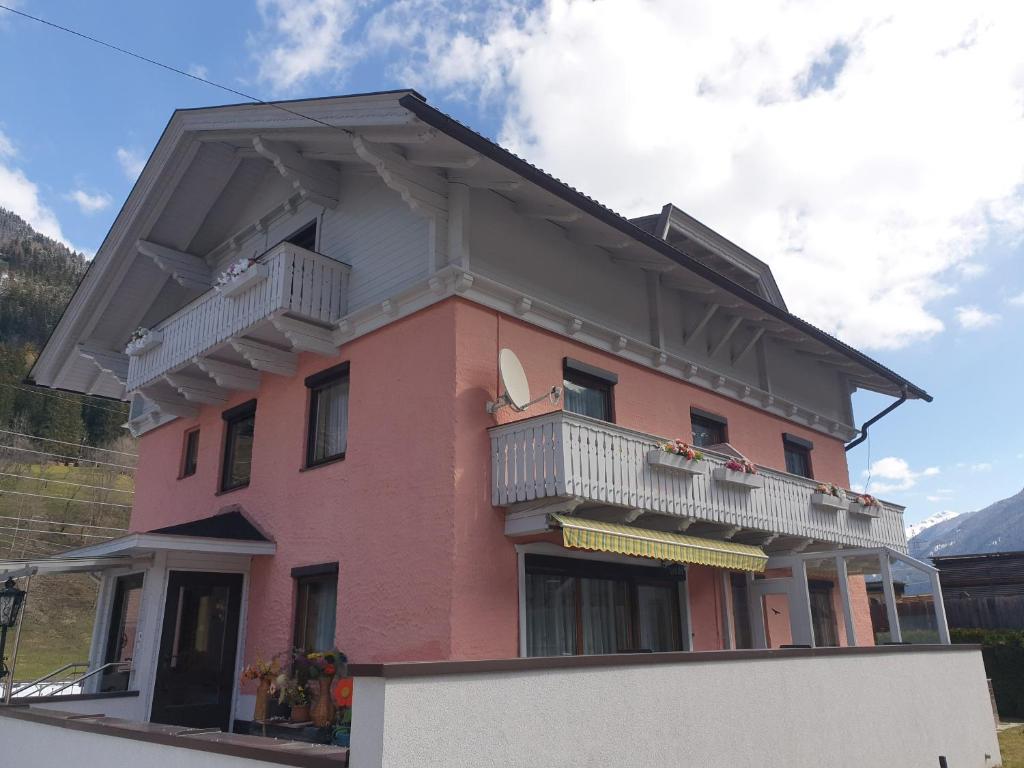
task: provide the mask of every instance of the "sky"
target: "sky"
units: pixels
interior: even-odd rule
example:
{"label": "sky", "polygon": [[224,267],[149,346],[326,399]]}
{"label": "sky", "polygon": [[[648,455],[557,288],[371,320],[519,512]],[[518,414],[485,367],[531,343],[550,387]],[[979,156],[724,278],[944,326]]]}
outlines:
{"label": "sky", "polygon": [[[934,403],[908,402],[870,429],[870,440],[848,453],[853,485],[907,507],[908,524],[944,511],[969,512],[1024,488],[1024,414],[1018,393],[1024,376],[1024,138],[1024,4],[1011,1],[961,3],[798,0],[620,0],[532,2],[440,0],[247,0],[153,4],[123,1],[17,0],[14,7],[261,98],[295,98],[412,87],[443,110],[626,216],[653,213],[669,200],[770,264],[792,311],[865,351],[935,395]],[[0,201],[41,231],[89,254],[95,253],[174,108],[238,102],[237,97],[0,10]],[[888,404],[888,398],[858,392],[854,409],[859,424]]]}

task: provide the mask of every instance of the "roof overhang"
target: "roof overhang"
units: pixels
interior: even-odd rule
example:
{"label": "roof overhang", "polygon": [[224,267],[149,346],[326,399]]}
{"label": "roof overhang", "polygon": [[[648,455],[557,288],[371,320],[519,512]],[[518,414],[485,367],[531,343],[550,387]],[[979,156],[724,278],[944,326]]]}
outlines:
{"label": "roof overhang", "polygon": [[133,557],[161,552],[186,552],[194,554],[238,555],[248,556],[275,555],[277,545],[271,541],[260,541],[205,537],[183,536],[153,533],[135,533],[65,553],[65,557],[90,557],[97,558],[113,556],[126,556]]}

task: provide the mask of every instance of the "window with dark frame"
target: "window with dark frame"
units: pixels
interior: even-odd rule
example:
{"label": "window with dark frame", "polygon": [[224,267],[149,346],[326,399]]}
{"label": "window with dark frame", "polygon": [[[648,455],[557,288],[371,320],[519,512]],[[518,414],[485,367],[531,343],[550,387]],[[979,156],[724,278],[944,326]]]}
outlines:
{"label": "window with dark frame", "polygon": [[696,409],[691,409],[691,421],[692,445],[696,447],[705,447],[725,443],[728,439],[726,419],[717,415]]}
{"label": "window with dark frame", "polygon": [[749,586],[746,574],[733,572],[730,576],[730,581],[733,613],[734,649],[753,649],[753,634],[750,615],[750,601]]}
{"label": "window with dark frame", "polygon": [[317,231],[317,222],[315,219],[308,224],[304,226],[288,237],[284,241],[299,247],[311,251],[315,251]]}
{"label": "window with dark frame", "polygon": [[296,582],[295,618],[293,636],[293,646],[300,649],[316,651],[332,650],[335,643],[338,567],[338,562],[293,568],[292,575]]}
{"label": "window with dark frame", "polygon": [[810,441],[788,434],[783,434],[783,440],[786,469],[788,473],[808,478],[813,478],[811,459],[811,452],[813,445]]}
{"label": "window with dark frame", "polygon": [[622,565],[589,560],[528,554],[525,558],[526,578],[526,656],[549,656],[633,652],[684,651],[689,630],[685,623],[685,576],[662,568]]}
{"label": "window with dark frame", "polygon": [[565,358],[563,362],[563,376],[564,410],[609,422],[615,422],[613,390],[619,378],[615,374],[570,358]]}
{"label": "window with dark frame", "polygon": [[186,432],[181,474],[182,478],[194,475],[197,469],[198,454],[200,431],[197,427]]}
{"label": "window with dark frame", "polygon": [[251,400],[222,413],[226,426],[220,491],[227,491],[248,486],[251,475],[256,407],[256,400]]}
{"label": "window with dark frame", "polygon": [[348,413],[349,397],[349,363],[344,363],[308,377],[305,382],[309,392],[309,406],[307,432],[306,466],[311,467],[345,457],[347,446]]}

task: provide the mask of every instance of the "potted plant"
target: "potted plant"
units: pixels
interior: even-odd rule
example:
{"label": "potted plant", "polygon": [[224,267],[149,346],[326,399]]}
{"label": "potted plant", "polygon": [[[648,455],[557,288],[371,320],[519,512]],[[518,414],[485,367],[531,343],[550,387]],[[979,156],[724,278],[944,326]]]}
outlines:
{"label": "potted plant", "polygon": [[216,281],[216,289],[225,296],[231,297],[240,293],[266,278],[269,274],[268,265],[258,262],[256,257],[242,259],[232,264],[222,273],[218,277]]}
{"label": "potted plant", "polygon": [[278,699],[279,703],[290,707],[290,721],[294,723],[306,722],[310,720],[310,696],[306,685],[302,683],[296,678],[281,674],[275,682],[279,695]]}
{"label": "potted plant", "polygon": [[724,466],[713,469],[713,477],[720,482],[741,489],[750,490],[763,488],[763,479],[758,474],[755,465],[745,458],[730,458]]}
{"label": "potted plant", "polygon": [[323,728],[330,726],[335,720],[335,705],[332,699],[330,686],[338,670],[336,662],[340,660],[343,664],[346,659],[340,652],[309,652],[301,654],[302,660],[300,664],[309,680],[308,689],[313,693],[313,705],[310,715],[315,726]]}
{"label": "potted plant", "polygon": [[681,440],[677,439],[660,444],[659,448],[648,451],[647,456],[647,461],[649,465],[668,469],[692,475],[700,474],[703,470],[702,461],[705,456],[699,451]]}
{"label": "potted plant", "polygon": [[811,497],[811,502],[813,506],[824,509],[839,510],[847,509],[847,501],[845,492],[837,486],[831,483],[819,483]]}
{"label": "potted plant", "polygon": [[876,518],[880,516],[881,510],[881,504],[876,498],[869,494],[858,494],[849,508],[849,512],[869,517]]}
{"label": "potted plant", "polygon": [[241,674],[241,681],[244,683],[256,681],[257,685],[256,701],[254,715],[254,721],[265,721],[269,715],[269,702],[272,686],[281,671],[277,654],[268,661],[259,658],[254,662],[244,667]]}
{"label": "potted plant", "polygon": [[335,725],[332,732],[332,741],[336,746],[350,747],[353,693],[353,679],[345,677],[340,677],[335,680],[331,690],[332,698],[336,707],[336,714]]}
{"label": "potted plant", "polygon": [[133,331],[125,348],[125,353],[131,356],[137,356],[159,345],[162,341],[162,332],[158,330],[151,330],[144,327],[138,327]]}

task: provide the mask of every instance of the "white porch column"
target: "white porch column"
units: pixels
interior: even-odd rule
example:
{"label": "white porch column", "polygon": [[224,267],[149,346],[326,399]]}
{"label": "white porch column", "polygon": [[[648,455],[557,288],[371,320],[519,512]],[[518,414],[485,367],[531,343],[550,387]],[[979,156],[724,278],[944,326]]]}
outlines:
{"label": "white porch column", "polygon": [[838,584],[842,603],[846,634],[846,642],[848,646],[857,646],[856,633],[849,590],[847,565],[846,560],[843,556],[837,556],[835,560]]}
{"label": "white porch column", "polygon": [[806,561],[801,558],[793,562],[792,577],[792,590],[790,598],[792,643],[796,645],[805,645],[814,646],[813,621],[812,617]]}
{"label": "white porch column", "polygon": [[730,572],[722,570],[721,574],[722,604],[722,621],[723,649],[733,649],[735,644],[734,641],[735,635],[733,621],[731,577]]}
{"label": "white porch column", "polygon": [[933,571],[930,576],[936,621],[940,644],[951,644],[950,636],[944,604],[941,585],[940,576],[938,571]]}
{"label": "white porch column", "polygon": [[883,586],[883,591],[890,628],[890,641],[894,643],[901,643],[902,639],[891,569],[891,563],[888,553],[883,550],[879,556],[881,574]]}

